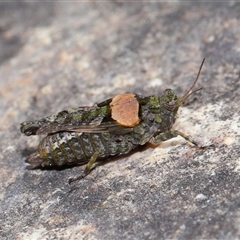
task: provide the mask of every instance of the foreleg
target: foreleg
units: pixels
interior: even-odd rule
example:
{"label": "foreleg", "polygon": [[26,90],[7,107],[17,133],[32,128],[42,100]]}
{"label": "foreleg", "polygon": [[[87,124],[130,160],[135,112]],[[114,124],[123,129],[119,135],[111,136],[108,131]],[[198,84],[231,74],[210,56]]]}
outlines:
{"label": "foreleg", "polygon": [[168,131],[160,133],[157,135],[153,137],[148,141],[153,144],[158,144],[164,141],[174,138],[178,136],[180,136],[186,140],[186,141],[190,142],[196,146],[199,147],[198,143],[189,136],[177,130],[168,130]]}

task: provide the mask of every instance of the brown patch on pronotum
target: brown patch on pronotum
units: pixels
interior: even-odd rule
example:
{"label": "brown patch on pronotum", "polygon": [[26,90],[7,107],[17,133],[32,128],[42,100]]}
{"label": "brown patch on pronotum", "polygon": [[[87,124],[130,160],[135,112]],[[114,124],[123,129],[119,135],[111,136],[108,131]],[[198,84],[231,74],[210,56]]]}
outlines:
{"label": "brown patch on pronotum", "polygon": [[120,94],[116,96],[113,98],[111,103],[110,103],[112,118],[119,124],[123,126],[130,127],[137,125],[140,121],[138,114],[139,110],[139,103],[136,98],[135,94],[129,93],[125,93],[127,94]]}

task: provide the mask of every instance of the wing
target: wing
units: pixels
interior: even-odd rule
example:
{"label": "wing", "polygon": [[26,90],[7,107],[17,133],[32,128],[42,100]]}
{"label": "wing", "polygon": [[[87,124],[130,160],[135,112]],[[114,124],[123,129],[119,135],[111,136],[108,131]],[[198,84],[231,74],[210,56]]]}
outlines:
{"label": "wing", "polygon": [[46,126],[39,128],[36,132],[37,135],[43,134],[47,134],[64,131],[74,132],[91,133],[96,133],[109,132],[117,134],[121,134],[131,132],[133,128],[125,127],[122,126],[113,121],[109,121],[111,122],[104,122],[97,124],[85,125],[87,124],[78,125],[74,126],[68,125],[60,125],[62,126],[54,125]]}
{"label": "wing", "polygon": [[51,116],[35,121],[29,121],[21,123],[21,132],[28,136],[33,135],[45,134],[49,134],[64,131],[83,132],[90,133],[111,132],[117,134],[122,134],[127,133],[132,131],[132,128],[122,126],[116,123],[111,117],[111,112],[109,108],[108,101],[102,103],[91,107],[81,107],[68,109]]}

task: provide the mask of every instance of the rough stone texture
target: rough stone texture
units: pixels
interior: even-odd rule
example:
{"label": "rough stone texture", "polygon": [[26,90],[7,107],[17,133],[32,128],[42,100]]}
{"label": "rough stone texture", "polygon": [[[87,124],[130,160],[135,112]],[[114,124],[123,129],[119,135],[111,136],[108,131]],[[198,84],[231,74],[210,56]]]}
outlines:
{"label": "rough stone texture", "polygon": [[[176,3],[122,3],[115,1],[106,3],[60,3],[0,3],[0,136],[0,239],[183,239],[240,239],[240,161],[239,157],[240,131],[239,121],[240,65],[240,4],[234,1],[227,3]],[[182,139],[178,138],[165,142],[156,148],[149,146],[124,157],[112,160],[98,167],[83,180],[68,186],[68,179],[79,174],[84,167],[78,167],[59,170],[27,170],[24,159],[36,149],[40,137],[26,137],[19,132],[19,125],[22,121],[40,118],[69,107],[89,105],[124,92],[133,92],[146,95],[159,94],[166,88],[173,88],[181,97],[194,80],[203,57],[207,58],[197,88],[202,87],[202,91],[196,93],[180,111],[175,128],[189,134],[202,145],[215,144],[215,148],[198,150]]]}

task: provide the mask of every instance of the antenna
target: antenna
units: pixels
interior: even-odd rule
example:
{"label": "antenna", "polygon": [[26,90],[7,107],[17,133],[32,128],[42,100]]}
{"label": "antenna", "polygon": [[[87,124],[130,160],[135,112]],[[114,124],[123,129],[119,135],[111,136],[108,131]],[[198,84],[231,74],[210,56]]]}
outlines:
{"label": "antenna", "polygon": [[[193,92],[191,93],[192,90],[197,82],[201,72],[205,59],[205,58],[203,59],[201,64],[196,78],[194,82],[190,88],[184,95],[181,99],[181,103],[183,103]],[[196,92],[200,90],[202,89],[197,89],[199,90],[193,91]]]}

